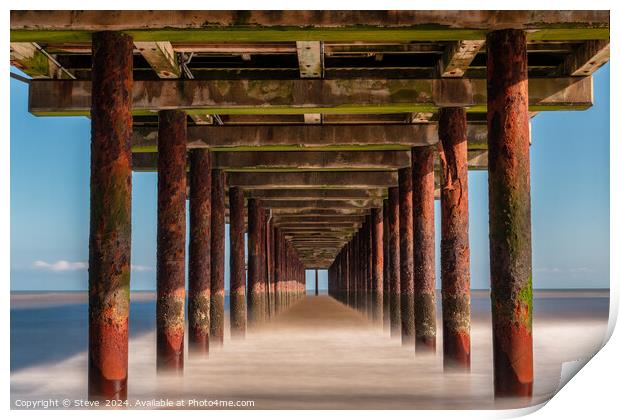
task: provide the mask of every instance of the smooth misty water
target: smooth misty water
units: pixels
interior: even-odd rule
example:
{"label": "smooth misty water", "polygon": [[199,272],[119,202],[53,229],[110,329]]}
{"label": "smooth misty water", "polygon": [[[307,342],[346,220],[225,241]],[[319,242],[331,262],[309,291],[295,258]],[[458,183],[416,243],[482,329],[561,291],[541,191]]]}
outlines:
{"label": "smooth misty water", "polygon": [[[227,334],[224,348],[213,348],[208,360],[187,360],[184,378],[157,377],[155,373],[155,305],[152,293],[132,293],[130,320],[129,399],[174,398],[212,398],[254,400],[257,408],[491,408],[499,406],[492,399],[492,365],[489,292],[474,292],[472,298],[472,369],[470,374],[443,374],[441,352],[431,357],[414,357],[410,349],[401,347],[398,340],[392,340],[382,329],[372,325],[360,314],[326,297],[309,297],[289,309],[259,331],[250,332],[243,342],[231,342]],[[85,294],[13,294],[11,309],[11,399],[86,398],[87,307]],[[535,293],[534,306],[535,377],[534,398],[530,403],[514,402],[509,405],[527,405],[548,399],[556,390],[563,362],[589,357],[600,348],[607,324],[609,300],[607,291],[540,291]],[[437,348],[441,350],[441,331],[439,327]]]}

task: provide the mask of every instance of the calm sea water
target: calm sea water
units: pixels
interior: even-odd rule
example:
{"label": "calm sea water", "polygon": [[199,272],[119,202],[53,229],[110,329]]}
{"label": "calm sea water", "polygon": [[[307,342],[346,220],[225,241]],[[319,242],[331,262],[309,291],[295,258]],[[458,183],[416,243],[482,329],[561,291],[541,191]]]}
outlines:
{"label": "calm sea water", "polygon": [[[157,398],[205,397],[250,399],[256,401],[256,408],[402,408],[498,408],[492,392],[492,351],[489,291],[473,291],[472,296],[472,373],[461,375],[443,374],[441,354],[441,305],[438,301],[438,354],[431,357],[412,357],[412,353],[378,327],[370,325],[362,315],[330,299],[310,297],[280,315],[263,331],[249,333],[245,341],[232,342],[227,334],[224,349],[213,349],[208,360],[186,359],[185,375],[181,378],[164,378],[155,373],[155,294],[148,292],[132,293],[130,317],[129,374],[129,398],[133,401]],[[86,398],[87,306],[85,293],[65,293],[25,294],[12,294],[11,315],[11,400],[14,408],[17,399],[54,398]],[[589,357],[599,349],[606,330],[609,308],[609,291],[536,291],[534,299],[534,352],[535,374],[533,402],[541,402],[551,397],[557,389],[563,362]]]}

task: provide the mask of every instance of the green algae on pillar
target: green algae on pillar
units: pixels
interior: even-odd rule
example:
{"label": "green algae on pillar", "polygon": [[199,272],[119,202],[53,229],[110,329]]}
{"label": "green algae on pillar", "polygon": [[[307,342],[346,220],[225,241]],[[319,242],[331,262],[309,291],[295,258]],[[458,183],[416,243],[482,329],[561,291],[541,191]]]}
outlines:
{"label": "green algae on pillar", "polygon": [[489,152],[488,174],[489,182],[490,263],[495,395],[499,397],[508,396],[531,396],[533,385],[532,296],[532,265],[528,96],[526,32],[519,30],[502,30],[489,33],[487,37],[487,73],[488,111],[487,115]]}
{"label": "green algae on pillar", "polygon": [[246,331],[246,289],[244,223],[245,225],[244,208],[244,200],[243,191],[238,187],[229,187],[230,231],[230,326],[232,338],[244,338]]}
{"label": "green algae on pillar", "polygon": [[189,354],[204,355],[208,354],[209,348],[210,321],[211,247],[211,173],[210,154],[207,149],[195,149],[190,152],[189,195],[189,226],[188,291],[188,322],[189,332],[188,336]]}
{"label": "green algae on pillar", "polygon": [[211,200],[212,204],[211,221],[211,288],[210,327],[211,343],[218,345],[222,345],[224,341],[224,307],[225,293],[224,289],[225,241],[225,173],[215,168],[212,172],[212,179]]}
{"label": "green algae on pillar", "polygon": [[130,36],[113,32],[101,32],[92,34],[93,61],[92,67],[90,209],[89,258],[89,303],[88,398],[92,400],[127,400],[128,338],[131,237],[131,199],[132,183],[131,164],[133,57],[133,42]]}
{"label": "green algae on pillar", "polygon": [[186,189],[186,114],[181,111],[159,111],[159,128],[158,145],[159,151],[158,170],[157,277],[157,371],[171,371],[182,374],[184,361],[185,291]]}
{"label": "green algae on pillar", "polygon": [[414,303],[416,344],[416,352],[436,351],[436,317],[435,276],[434,185],[433,149],[430,145],[412,149],[412,182],[413,204],[414,254],[414,276],[415,280]]}
{"label": "green algae on pillar", "polygon": [[438,144],[441,167],[441,276],[444,368],[469,370],[470,366],[470,255],[468,231],[468,194],[466,118],[465,108],[441,108],[439,116],[439,127],[440,143]]}

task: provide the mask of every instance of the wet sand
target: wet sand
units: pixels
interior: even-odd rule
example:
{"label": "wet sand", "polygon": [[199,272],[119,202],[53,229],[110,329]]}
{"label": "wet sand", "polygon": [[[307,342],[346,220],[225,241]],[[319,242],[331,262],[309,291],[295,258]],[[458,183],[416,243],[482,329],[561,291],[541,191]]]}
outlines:
{"label": "wet sand", "polygon": [[[372,325],[363,315],[327,296],[308,296],[260,328],[249,332],[244,341],[230,341],[228,334],[224,348],[213,348],[208,359],[186,359],[184,377],[157,376],[155,372],[155,331],[149,329],[131,337],[129,360],[129,401],[133,406],[137,400],[166,399],[253,400],[255,409],[461,409],[501,408],[534,405],[549,399],[555,392],[559,382],[562,362],[588,357],[600,348],[606,329],[607,317],[599,304],[587,303],[606,298],[579,297],[579,292],[573,292],[570,298],[542,294],[535,306],[534,329],[535,375],[534,396],[530,401],[514,400],[496,402],[492,396],[492,364],[490,315],[483,295],[472,300],[472,368],[469,374],[443,374],[441,353],[441,328],[438,329],[437,356],[415,356],[411,348],[402,348],[399,340],[391,339],[381,326]],[[86,398],[86,352],[82,351],[61,361],[22,368],[11,373],[11,400],[44,398]]]}

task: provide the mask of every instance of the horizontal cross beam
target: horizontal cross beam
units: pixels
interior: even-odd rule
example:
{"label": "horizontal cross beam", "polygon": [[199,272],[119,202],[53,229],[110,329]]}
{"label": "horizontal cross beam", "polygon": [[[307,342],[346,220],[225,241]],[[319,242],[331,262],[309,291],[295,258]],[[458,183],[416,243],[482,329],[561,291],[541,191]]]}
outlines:
{"label": "horizontal cross beam", "polygon": [[90,42],[92,32],[104,31],[124,31],[136,41],[229,42],[328,41],[360,41],[402,42],[440,40],[484,39],[487,31],[510,28],[527,30],[529,38],[535,40],[556,40],[601,39],[609,37],[609,11],[466,11],[448,10],[434,11],[427,10],[407,11],[190,11],[104,11],[92,10],[76,12],[67,10],[43,11],[12,10],[10,16],[11,41]]}
{"label": "horizontal cross beam", "polygon": [[[264,150],[280,151],[341,149],[339,150],[408,149],[415,146],[431,145],[438,143],[438,123],[432,122],[421,124],[373,124],[345,125],[281,125],[259,126],[191,126],[187,128],[187,140],[188,148],[208,148],[214,151],[251,151]],[[157,148],[158,127],[137,127],[133,129],[132,148],[133,152],[155,152]],[[468,127],[468,148],[487,149],[487,131],[486,124],[470,123]]]}
{"label": "horizontal cross beam", "polygon": [[[486,79],[299,79],[295,80],[171,80],[133,81],[133,112],[137,115],[148,115],[162,109],[181,109],[189,113],[202,112],[214,114],[296,114],[319,113],[353,114],[360,113],[434,112],[443,107],[465,107],[474,112],[486,112]],[[90,81],[36,80],[29,84],[29,111],[35,115],[88,115],[90,110],[92,85]],[[560,77],[562,78],[529,79],[529,107],[530,111],[585,109],[592,105],[592,77]]]}
{"label": "horizontal cross beam", "polygon": [[397,185],[397,172],[379,171],[353,172],[344,171],[334,172],[296,172],[292,173],[274,172],[259,172],[255,173],[247,172],[228,173],[227,177],[228,185],[250,188],[256,187],[262,189],[297,188],[322,188],[327,189],[331,188],[344,189],[384,188]]}

